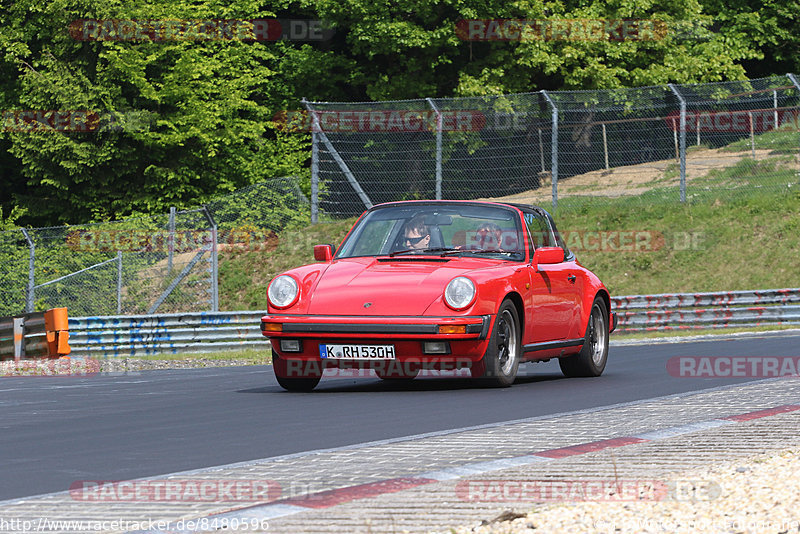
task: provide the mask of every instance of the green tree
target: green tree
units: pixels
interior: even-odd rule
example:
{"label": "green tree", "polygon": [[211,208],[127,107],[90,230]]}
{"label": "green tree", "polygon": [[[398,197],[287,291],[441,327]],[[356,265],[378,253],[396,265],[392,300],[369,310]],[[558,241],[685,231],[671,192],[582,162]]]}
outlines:
{"label": "green tree", "polygon": [[277,57],[274,43],[233,40],[205,40],[182,39],[155,41],[79,40],[70,34],[70,22],[82,19],[152,20],[189,19],[243,19],[272,17],[272,13],[259,8],[256,2],[225,3],[220,1],[157,3],[137,2],[133,4],[92,0],[42,2],[19,0],[3,13],[0,41],[3,56],[2,73],[17,72],[2,88],[5,110],[88,110],[98,113],[88,132],[19,131],[19,120],[3,137],[10,153],[21,163],[20,176],[11,177],[11,191],[4,192],[13,204],[29,208],[29,217],[20,220],[25,223],[46,224],[115,218],[134,212],[163,212],[171,205],[194,205],[221,194],[269,177],[300,173],[308,156],[306,136],[288,136],[270,127],[275,110],[285,106],[287,88],[273,82]]}
{"label": "green tree", "polygon": [[[710,22],[700,2],[648,1],[642,3],[631,0],[576,2],[504,2],[497,0],[471,1],[450,0],[433,4],[420,1],[315,0],[303,2],[303,6],[315,6],[320,16],[331,21],[343,37],[336,51],[356,65],[350,76],[355,85],[351,98],[392,99],[432,96],[461,96],[535,91],[541,89],[589,89],[660,84],[671,82],[686,83],[744,78],[741,61],[759,56],[751,40],[737,34],[687,31],[687,22]],[[466,21],[482,19],[545,20],[552,21],[639,19],[658,22],[660,30],[653,39],[572,39],[577,34],[572,30],[569,38],[509,40],[469,40],[455,30]]]}
{"label": "green tree", "polygon": [[702,0],[705,13],[714,14],[710,26],[714,32],[724,34],[729,42],[750,42],[759,53],[741,62],[749,77],[762,77],[800,71],[800,35],[797,30],[800,19],[800,3],[796,0],[764,0],[756,3],[743,0]]}

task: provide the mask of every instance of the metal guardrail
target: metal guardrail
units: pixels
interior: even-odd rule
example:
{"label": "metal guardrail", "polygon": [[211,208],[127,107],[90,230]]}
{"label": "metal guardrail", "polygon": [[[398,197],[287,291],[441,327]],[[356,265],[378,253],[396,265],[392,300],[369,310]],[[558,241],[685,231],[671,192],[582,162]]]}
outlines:
{"label": "metal guardrail", "polygon": [[[211,312],[153,315],[84,317],[69,318],[70,340],[73,356],[108,357],[131,357],[160,354],[221,351],[251,348],[267,351],[270,345],[260,332],[260,319],[264,312]],[[776,289],[772,290],[624,296],[612,297],[612,308],[618,313],[618,331],[625,332],[774,325],[800,325],[800,289]]]}
{"label": "metal guardrail", "polygon": [[67,308],[56,308],[41,312],[36,312],[17,316],[0,318],[0,360],[11,359],[17,361],[28,358],[58,358],[71,352],[69,344],[68,317]]}
{"label": "metal guardrail", "polygon": [[697,293],[620,296],[612,298],[612,307],[617,313],[619,321],[618,330],[625,332],[711,328],[747,327],[770,325],[800,325],[800,306],[792,303],[800,303],[800,288]]}
{"label": "metal guardrail", "polygon": [[252,311],[237,312],[204,312],[154,315],[78,317],[69,319],[71,336],[70,340],[74,356],[99,358],[108,357],[133,357],[146,355],[225,351],[251,348],[267,350],[270,345],[260,332],[260,319],[264,312]]}

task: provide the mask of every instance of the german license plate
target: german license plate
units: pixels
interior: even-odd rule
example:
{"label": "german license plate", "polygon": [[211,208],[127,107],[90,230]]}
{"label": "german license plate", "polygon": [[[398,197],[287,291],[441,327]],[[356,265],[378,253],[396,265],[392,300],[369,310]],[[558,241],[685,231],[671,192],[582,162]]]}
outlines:
{"label": "german license plate", "polygon": [[369,345],[347,344],[320,344],[319,348],[320,352],[320,357],[324,359],[344,359],[367,360],[395,360],[395,350],[393,345]]}

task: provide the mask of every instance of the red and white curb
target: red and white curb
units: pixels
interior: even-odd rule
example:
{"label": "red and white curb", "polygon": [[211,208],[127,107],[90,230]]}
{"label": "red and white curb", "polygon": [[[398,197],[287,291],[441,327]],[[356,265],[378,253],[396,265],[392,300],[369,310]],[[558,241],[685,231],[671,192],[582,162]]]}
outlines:
{"label": "red and white curb", "polygon": [[[380,481],[323,491],[306,496],[283,499],[269,503],[240,508],[191,520],[195,525],[206,519],[210,521],[247,522],[256,519],[270,520],[316,509],[323,509],[354,501],[402,491],[428,484],[484,474],[493,471],[538,463],[630,445],[658,441],[686,434],[754,420],[800,410],[800,405],[790,404],[771,408],[657,430],[636,435],[593,441],[566,447],[539,451],[516,457],[473,463],[455,467],[421,473],[417,476],[392,478]],[[153,534],[183,532],[194,532],[194,530],[178,530],[169,528],[164,531],[138,531]]]}

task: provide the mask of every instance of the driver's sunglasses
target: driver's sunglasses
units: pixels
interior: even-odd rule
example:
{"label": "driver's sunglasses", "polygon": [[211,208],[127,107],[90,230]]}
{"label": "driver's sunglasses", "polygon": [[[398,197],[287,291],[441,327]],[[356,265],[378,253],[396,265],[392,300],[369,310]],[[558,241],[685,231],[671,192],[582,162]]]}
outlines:
{"label": "driver's sunglasses", "polygon": [[426,237],[428,236],[424,235],[423,236],[417,237],[410,237],[406,236],[404,240],[404,242],[410,243],[411,245],[415,245],[417,244]]}

